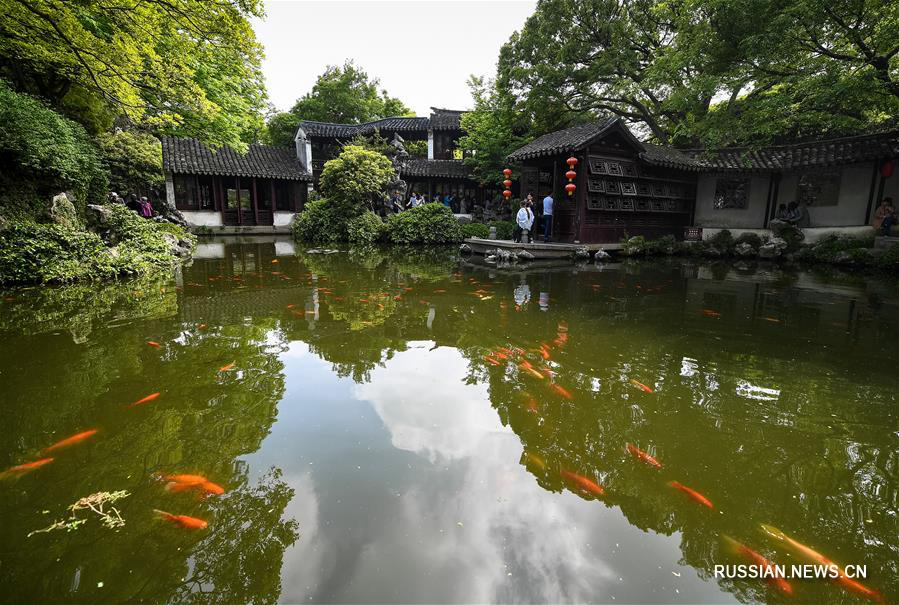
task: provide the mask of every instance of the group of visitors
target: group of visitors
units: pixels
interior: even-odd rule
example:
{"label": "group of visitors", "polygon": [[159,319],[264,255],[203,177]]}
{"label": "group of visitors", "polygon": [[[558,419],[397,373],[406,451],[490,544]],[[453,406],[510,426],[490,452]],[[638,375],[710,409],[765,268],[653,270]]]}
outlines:
{"label": "group of visitors", "polygon": [[[521,242],[527,239],[533,231],[533,227],[537,217],[534,210],[535,206],[533,195],[529,193],[525,199],[521,201],[521,206],[516,216],[516,227],[513,236],[514,242]],[[553,205],[554,201],[550,193],[543,199],[543,209],[542,216],[544,232],[544,243],[550,242],[552,237],[552,227]],[[527,240],[523,243],[529,243]]]}
{"label": "group of visitors", "polygon": [[434,194],[430,200],[424,195],[417,192],[413,192],[410,197],[406,208],[414,208],[426,203],[441,203],[445,206],[451,209],[454,214],[466,214],[470,209],[472,203],[466,196],[458,197],[454,194],[450,193],[442,194]]}
{"label": "group of visitors", "polygon": [[122,204],[135,212],[139,215],[145,218],[151,218],[157,214],[148,198],[143,196],[139,198],[135,193],[128,194],[127,198],[123,198],[115,192],[111,192],[108,197],[111,203]]}
{"label": "group of visitors", "polygon": [[798,202],[794,201],[787,204],[780,204],[775,215],[775,220],[792,225],[798,228],[805,228],[810,226],[810,218],[807,206],[804,201]]}
{"label": "group of visitors", "polygon": [[878,233],[888,236],[891,234],[891,227],[897,223],[896,213],[891,197],[885,197],[881,202],[880,206],[876,209],[872,221],[872,225]]}

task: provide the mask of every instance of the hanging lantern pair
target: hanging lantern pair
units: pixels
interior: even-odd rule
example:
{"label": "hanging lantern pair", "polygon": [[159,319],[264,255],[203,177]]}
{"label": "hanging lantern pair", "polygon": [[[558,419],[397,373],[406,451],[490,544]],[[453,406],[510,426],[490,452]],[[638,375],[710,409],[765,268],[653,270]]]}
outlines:
{"label": "hanging lantern pair", "polygon": [[508,200],[512,195],[511,187],[512,185],[511,176],[512,172],[509,168],[503,170],[504,179],[503,184],[505,189],[501,194]]}
{"label": "hanging lantern pair", "polygon": [[569,168],[565,175],[569,182],[564,186],[568,196],[572,196],[577,188],[574,181],[578,175],[574,169],[578,162],[577,158],[572,156],[567,159],[566,162]]}
{"label": "hanging lantern pair", "polygon": [[881,175],[885,180],[891,177],[894,171],[894,163],[892,159],[887,159],[882,163],[880,169]]}

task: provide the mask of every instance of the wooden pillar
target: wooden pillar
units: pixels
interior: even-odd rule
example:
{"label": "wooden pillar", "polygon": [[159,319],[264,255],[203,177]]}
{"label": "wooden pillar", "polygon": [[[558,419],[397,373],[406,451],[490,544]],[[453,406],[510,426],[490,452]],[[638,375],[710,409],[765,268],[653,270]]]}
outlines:
{"label": "wooden pillar", "polygon": [[241,193],[241,188],[240,177],[235,177],[236,191],[237,217],[238,226],[242,224],[242,216]]}
{"label": "wooden pillar", "polygon": [[260,224],[259,217],[257,186],[257,179],[253,176],[252,183],[252,195],[251,197],[255,220],[255,224],[258,225]]}
{"label": "wooden pillar", "polygon": [[271,208],[273,215],[276,210],[277,206],[276,199],[275,187],[275,183],[274,179],[270,179],[270,190]]}

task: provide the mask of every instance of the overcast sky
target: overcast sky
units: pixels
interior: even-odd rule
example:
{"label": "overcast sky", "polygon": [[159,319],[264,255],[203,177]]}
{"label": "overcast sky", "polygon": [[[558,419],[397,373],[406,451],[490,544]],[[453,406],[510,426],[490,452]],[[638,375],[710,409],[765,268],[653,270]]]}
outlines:
{"label": "overcast sky", "polygon": [[327,65],[341,64],[351,58],[372,77],[376,77],[391,96],[397,97],[421,116],[428,115],[431,106],[459,109],[471,108],[472,103],[467,81],[471,74],[494,76],[499,48],[515,30],[520,30],[537,2],[514,0],[475,1],[471,0],[437,1],[414,0],[398,1],[360,0],[353,1],[265,0],[266,18],[253,23],[259,42],[264,45],[266,56],[263,66],[270,100],[278,110],[288,110],[297,98],[308,92]]}

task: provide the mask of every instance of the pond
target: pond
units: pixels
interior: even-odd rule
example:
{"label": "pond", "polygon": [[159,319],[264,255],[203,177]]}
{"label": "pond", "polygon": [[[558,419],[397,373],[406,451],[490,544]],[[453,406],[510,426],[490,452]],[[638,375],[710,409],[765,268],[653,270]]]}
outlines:
{"label": "pond", "polygon": [[[897,600],[897,496],[899,283],[759,267],[660,262],[502,269],[459,258],[453,250],[307,253],[282,240],[241,242],[207,242],[176,280],[9,290],[0,293],[0,471],[0,594],[6,603],[222,603],[381,602],[849,603]],[[866,579],[768,581],[715,577],[715,566],[751,563],[752,551],[779,565],[813,563],[809,549],[841,565],[866,565]],[[67,507],[92,494],[122,492],[118,499],[71,512]]]}

